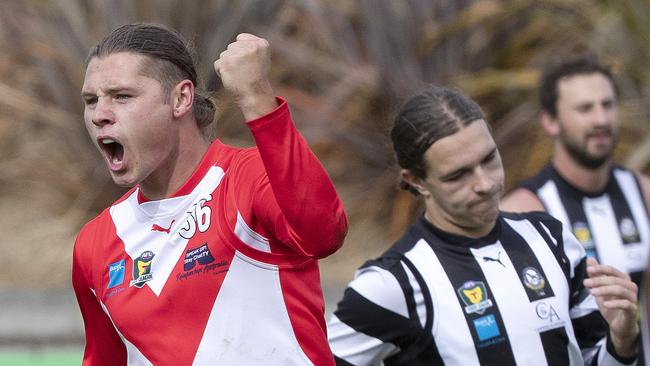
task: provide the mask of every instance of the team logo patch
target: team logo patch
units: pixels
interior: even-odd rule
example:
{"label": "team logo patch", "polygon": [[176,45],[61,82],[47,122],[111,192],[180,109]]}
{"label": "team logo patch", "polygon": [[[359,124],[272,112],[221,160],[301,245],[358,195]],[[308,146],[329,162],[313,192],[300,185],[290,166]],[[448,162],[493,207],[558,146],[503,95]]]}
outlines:
{"label": "team logo patch", "polygon": [[624,217],[619,224],[619,228],[624,244],[636,242],[640,241],[639,233],[633,220],[628,217]]}
{"label": "team logo patch", "polygon": [[121,285],[124,281],[125,265],[125,260],[123,259],[119,261],[109,264],[108,268],[109,280],[108,284],[107,289],[117,286]]}
{"label": "team logo patch", "polygon": [[484,341],[500,336],[500,330],[493,314],[491,314],[472,320],[477,334],[480,341]]}
{"label": "team logo patch", "polygon": [[588,226],[583,222],[577,221],[579,222],[574,223],[573,228],[573,232],[575,236],[578,240],[585,248],[590,248],[594,246],[590,231]]}
{"label": "team logo patch", "polygon": [[197,263],[201,265],[206,265],[213,262],[214,258],[211,253],[209,249],[207,244],[204,244],[199,247],[187,250],[185,255],[184,262],[184,271],[188,271],[196,267]]}
{"label": "team logo patch", "polygon": [[134,260],[133,267],[133,279],[130,283],[130,286],[134,286],[140,288],[144,286],[144,284],[152,279],[151,267],[153,258],[156,255],[151,251],[144,251],[139,257]]}
{"label": "team logo patch", "polygon": [[546,282],[542,274],[538,270],[533,267],[527,267],[522,270],[522,279],[525,285],[525,286],[541,295],[545,295],[545,288]]}
{"label": "team logo patch", "polygon": [[465,304],[465,312],[468,314],[474,313],[483,314],[485,310],[493,305],[491,300],[488,298],[485,284],[481,281],[467,281],[462,286],[457,289],[457,293]]}

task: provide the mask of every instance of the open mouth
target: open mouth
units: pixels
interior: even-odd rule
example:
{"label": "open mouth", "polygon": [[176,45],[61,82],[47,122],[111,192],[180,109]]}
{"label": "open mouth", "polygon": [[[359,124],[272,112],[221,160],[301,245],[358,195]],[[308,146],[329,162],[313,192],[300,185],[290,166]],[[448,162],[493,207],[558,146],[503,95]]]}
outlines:
{"label": "open mouth", "polygon": [[113,170],[119,170],[122,166],[124,159],[124,149],[122,145],[118,142],[113,139],[109,138],[103,138],[99,140],[99,145],[105,156],[106,157],[110,167]]}

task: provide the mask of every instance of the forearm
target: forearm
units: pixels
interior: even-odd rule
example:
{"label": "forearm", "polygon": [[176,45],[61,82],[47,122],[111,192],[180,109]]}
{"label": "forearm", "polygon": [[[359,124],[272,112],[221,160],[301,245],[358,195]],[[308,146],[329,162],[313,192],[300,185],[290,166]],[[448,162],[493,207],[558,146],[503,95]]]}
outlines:
{"label": "forearm", "polygon": [[304,251],[317,257],[323,257],[332,253],[341,245],[347,229],[347,220],[342,203],[328,175],[292,122],[286,102],[278,97],[279,107],[269,114],[248,123],[255,139],[276,201],[285,219],[299,240]]}

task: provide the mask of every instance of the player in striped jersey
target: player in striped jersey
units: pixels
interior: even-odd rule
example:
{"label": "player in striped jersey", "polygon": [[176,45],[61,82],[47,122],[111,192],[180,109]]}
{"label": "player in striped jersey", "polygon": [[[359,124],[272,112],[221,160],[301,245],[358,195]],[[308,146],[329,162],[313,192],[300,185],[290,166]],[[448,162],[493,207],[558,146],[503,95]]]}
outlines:
{"label": "player in striped jersey", "polygon": [[[537,175],[525,181],[502,199],[501,208],[506,211],[546,211],[559,220],[571,231],[585,248],[587,256],[597,258],[599,262],[613,266],[629,274],[634,282],[642,289],[642,280],[650,259],[650,177],[634,172],[611,163],[619,128],[618,109],[618,92],[611,70],[593,57],[581,57],[566,59],[551,65],[544,71],[540,83],[539,91],[541,110],[540,121],[543,128],[554,140],[553,159]],[[642,339],[648,340],[647,319],[644,315]],[[650,342],[639,342],[645,345],[645,358],[650,360]]]}
{"label": "player in striped jersey", "polygon": [[357,272],[328,325],[329,341],[338,365],[621,365],[635,364],[638,330],[636,319],[636,286],[626,274],[585,257],[585,252],[570,232],[563,229],[561,223],[544,213],[512,214],[501,213],[498,208],[504,177],[500,156],[480,107],[459,92],[433,86],[410,99],[397,115],[391,135],[401,170],[402,187],[424,198],[425,214],[401,239],[379,258],[365,263]]}

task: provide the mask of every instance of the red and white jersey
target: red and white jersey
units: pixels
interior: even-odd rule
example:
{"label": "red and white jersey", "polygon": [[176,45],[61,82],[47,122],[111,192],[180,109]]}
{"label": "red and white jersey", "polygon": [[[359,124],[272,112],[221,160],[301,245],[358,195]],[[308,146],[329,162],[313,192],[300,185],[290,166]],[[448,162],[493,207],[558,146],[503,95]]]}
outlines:
{"label": "red and white jersey", "polygon": [[266,116],[247,123],[257,143],[257,148],[240,149],[215,141],[189,179],[172,197],[157,201],[147,201],[136,186],[81,230],[75,243],[72,280],[85,323],[86,343],[83,365],[334,365],[327,339],[317,259],[333,253],[342,243],[347,227],[347,220],[340,200],[328,176],[293,124],[285,101],[280,99],[281,106]]}

